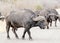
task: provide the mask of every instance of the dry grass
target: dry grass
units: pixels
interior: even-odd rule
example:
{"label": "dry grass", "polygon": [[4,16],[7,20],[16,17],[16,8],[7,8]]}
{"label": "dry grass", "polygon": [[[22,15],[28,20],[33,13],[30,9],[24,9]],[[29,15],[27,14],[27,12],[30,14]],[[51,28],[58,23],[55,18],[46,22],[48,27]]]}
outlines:
{"label": "dry grass", "polygon": [[0,21],[0,32],[5,32],[6,28],[6,24],[5,21]]}

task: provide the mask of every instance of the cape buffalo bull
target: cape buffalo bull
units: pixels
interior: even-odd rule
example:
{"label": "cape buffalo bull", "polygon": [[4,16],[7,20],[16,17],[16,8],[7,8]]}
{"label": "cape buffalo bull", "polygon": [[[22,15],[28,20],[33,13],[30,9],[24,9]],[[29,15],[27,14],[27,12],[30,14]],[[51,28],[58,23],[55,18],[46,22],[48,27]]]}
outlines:
{"label": "cape buffalo bull", "polygon": [[7,38],[10,38],[9,34],[9,30],[11,26],[12,28],[12,30],[16,37],[17,39],[18,37],[18,36],[16,32],[17,28],[23,27],[24,28],[25,28],[22,38],[24,39],[26,32],[28,33],[29,37],[29,39],[32,39],[30,31],[30,28],[34,26],[39,26],[39,27],[44,29],[45,27],[45,23],[44,19],[42,20],[36,20],[32,18],[36,18],[37,16],[38,15],[34,15],[36,14],[32,11],[28,9],[23,9],[21,10],[15,11],[11,11],[10,13],[6,18],[6,28],[7,34]]}

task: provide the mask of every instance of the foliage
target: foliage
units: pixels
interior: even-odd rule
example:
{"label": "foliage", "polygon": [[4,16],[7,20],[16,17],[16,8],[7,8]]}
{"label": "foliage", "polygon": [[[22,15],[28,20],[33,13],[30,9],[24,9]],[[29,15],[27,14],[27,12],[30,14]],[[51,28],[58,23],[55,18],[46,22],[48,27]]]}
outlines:
{"label": "foliage", "polygon": [[39,5],[36,5],[35,8],[36,10],[40,10],[44,8],[43,7]]}

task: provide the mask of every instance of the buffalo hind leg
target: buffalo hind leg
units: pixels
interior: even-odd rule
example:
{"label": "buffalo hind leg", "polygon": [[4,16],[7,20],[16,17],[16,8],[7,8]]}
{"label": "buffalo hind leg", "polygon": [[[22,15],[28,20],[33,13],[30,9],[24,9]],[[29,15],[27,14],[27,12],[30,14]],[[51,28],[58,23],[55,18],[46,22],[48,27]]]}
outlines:
{"label": "buffalo hind leg", "polygon": [[7,34],[7,38],[10,39],[9,32],[10,28],[10,24],[7,24],[6,27]]}
{"label": "buffalo hind leg", "polygon": [[52,22],[50,22],[50,26],[52,26]]}
{"label": "buffalo hind leg", "polygon": [[13,33],[14,33],[16,38],[19,39],[18,34],[17,36],[16,29],[14,28],[12,28]]}
{"label": "buffalo hind leg", "polygon": [[49,29],[49,23],[48,21],[47,29]]}
{"label": "buffalo hind leg", "polygon": [[25,35],[27,31],[25,28],[22,38],[23,40],[25,37]]}

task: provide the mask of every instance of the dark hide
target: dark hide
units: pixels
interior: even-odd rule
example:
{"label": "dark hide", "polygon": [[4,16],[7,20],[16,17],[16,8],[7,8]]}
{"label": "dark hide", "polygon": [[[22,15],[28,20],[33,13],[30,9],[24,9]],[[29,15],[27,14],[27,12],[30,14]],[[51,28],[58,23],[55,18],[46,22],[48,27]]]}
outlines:
{"label": "dark hide", "polygon": [[[7,16],[6,19],[6,28],[7,34],[7,38],[10,38],[9,33],[10,27],[12,27],[12,30],[16,37],[17,39],[18,37],[18,36],[16,32],[17,28],[24,27],[22,28],[26,28],[25,29],[22,37],[24,40],[26,32],[28,33],[29,37],[29,39],[32,39],[30,31],[31,27],[35,26],[39,26],[41,28],[45,28],[45,27],[42,21],[33,21],[33,19],[31,19],[37,17],[34,12],[28,9],[22,9],[24,10],[20,10],[9,13],[11,14]],[[40,24],[41,24],[41,25],[40,26]]]}

